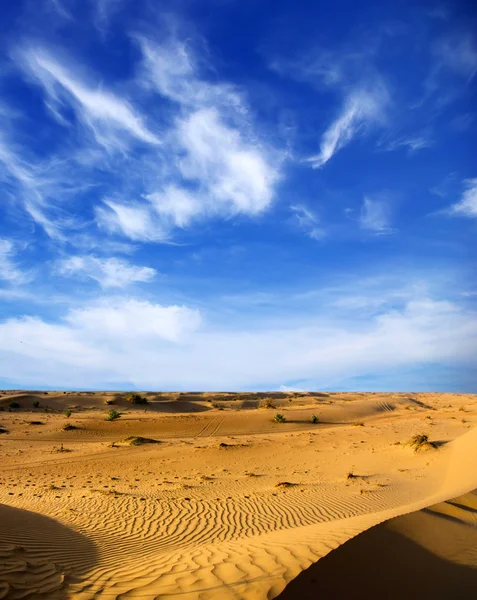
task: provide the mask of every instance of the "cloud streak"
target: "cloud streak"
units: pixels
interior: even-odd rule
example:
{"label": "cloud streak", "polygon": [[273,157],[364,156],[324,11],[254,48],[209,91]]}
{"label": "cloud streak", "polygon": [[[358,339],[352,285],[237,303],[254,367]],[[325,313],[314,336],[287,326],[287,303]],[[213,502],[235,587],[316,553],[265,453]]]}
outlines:
{"label": "cloud streak", "polygon": [[346,99],[342,111],[326,130],[322,137],[319,153],[305,159],[315,169],[323,166],[340,150],[352,141],[355,136],[365,134],[370,127],[383,122],[385,109],[388,102],[388,94],[385,87],[381,86],[370,91],[360,90],[352,92]]}
{"label": "cloud streak", "polygon": [[71,277],[90,278],[99,283],[102,288],[124,288],[132,284],[141,282],[144,283],[149,282],[158,274],[155,269],[148,267],[134,265],[127,261],[115,258],[100,258],[93,256],[72,256],[58,262],[57,267],[58,273],[64,276]]}
{"label": "cloud streak", "polygon": [[465,180],[464,183],[465,189],[459,202],[452,205],[446,212],[452,215],[461,216],[471,218],[477,218],[477,178]]}
{"label": "cloud streak", "polygon": [[14,285],[20,285],[30,282],[34,276],[32,272],[27,272],[18,267],[15,260],[16,252],[14,245],[10,240],[0,238],[0,279]]}
{"label": "cloud streak", "polygon": [[[149,144],[159,144],[159,138],[149,130],[144,122],[144,118],[126,101],[100,86],[92,86],[81,80],[63,65],[42,48],[27,48],[18,53],[21,65],[32,79],[42,87],[48,97],[48,101],[56,107],[55,115],[61,114],[62,105],[68,100],[68,104],[73,105],[77,115],[85,125],[89,127],[98,142],[109,150],[124,147],[124,141],[117,135],[118,131],[126,133],[137,141]],[[67,120],[61,115],[62,122]]]}

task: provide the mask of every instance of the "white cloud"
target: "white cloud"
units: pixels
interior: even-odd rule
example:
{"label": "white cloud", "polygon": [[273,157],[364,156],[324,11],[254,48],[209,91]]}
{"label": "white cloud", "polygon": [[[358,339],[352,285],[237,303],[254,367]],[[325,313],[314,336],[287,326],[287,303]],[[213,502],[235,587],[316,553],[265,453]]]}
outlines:
{"label": "white cloud", "polygon": [[439,40],[433,47],[433,53],[436,60],[435,72],[443,69],[447,69],[465,78],[469,81],[474,77],[477,71],[477,50],[474,38],[470,34],[464,33]]}
{"label": "white cloud", "polygon": [[214,210],[221,212],[224,207],[230,213],[242,212],[254,215],[267,208],[272,199],[274,185],[277,179],[277,173],[268,161],[258,145],[247,142],[238,130],[227,126],[216,109],[200,109],[178,124],[178,139],[186,154],[180,165],[183,176],[187,179],[199,181],[207,186],[205,192],[208,197],[212,196],[215,202]]}
{"label": "white cloud", "polygon": [[294,219],[300,229],[304,231],[306,235],[316,240],[322,239],[325,235],[323,228],[319,226],[320,221],[316,214],[315,214],[308,208],[302,205],[293,205],[289,208],[294,214]]}
{"label": "white cloud", "polygon": [[60,107],[66,100],[75,110],[77,115],[84,124],[88,126],[93,133],[98,143],[104,146],[109,150],[124,147],[124,140],[119,136],[118,132],[126,133],[133,138],[142,142],[155,145],[159,143],[158,137],[148,129],[144,122],[144,118],[125,100],[104,89],[102,85],[93,86],[81,80],[78,75],[73,74],[71,67],[66,67],[56,60],[42,48],[28,48],[19,53],[20,63],[33,80],[38,82],[47,94],[50,105],[54,106],[56,111],[61,115]]}
{"label": "white cloud", "polygon": [[330,160],[334,154],[350,142],[356,135],[366,133],[369,127],[383,122],[385,106],[388,102],[388,92],[382,84],[370,91],[362,90],[354,91],[347,97],[340,115],[328,128],[323,135],[319,153],[306,159],[315,168],[320,168]]}
{"label": "white cloud", "polygon": [[228,218],[238,214],[254,216],[263,212],[271,205],[279,175],[278,167],[280,160],[269,148],[259,142],[253,132],[243,98],[228,84],[210,83],[200,78],[196,72],[193,58],[183,45],[174,42],[160,47],[141,37],[140,42],[143,58],[140,81],[151,93],[158,93],[172,102],[179,116],[174,119],[172,128],[165,137],[167,148],[167,168],[162,178],[152,177],[147,192],[125,202],[106,199],[105,206],[96,208],[96,217],[99,224],[110,231],[122,234],[134,240],[168,241],[175,228],[185,228],[202,219],[220,216]]}
{"label": "white cloud", "polygon": [[94,19],[95,25],[100,32],[104,34],[111,20],[120,10],[123,4],[124,0],[92,0],[92,4],[94,12]]}
{"label": "white cloud", "polygon": [[96,281],[104,288],[124,288],[136,282],[150,282],[158,272],[154,268],[133,265],[127,261],[114,258],[100,258],[92,256],[73,256],[59,261],[57,268],[58,272],[65,276],[81,276],[90,278]]}
{"label": "white cloud", "polygon": [[23,284],[29,282],[33,278],[33,274],[30,272],[26,272],[19,268],[15,261],[16,251],[13,243],[9,240],[0,238],[0,279],[8,282],[12,284]]}
{"label": "white cloud", "polygon": [[408,148],[409,153],[412,154],[424,148],[432,147],[434,144],[432,140],[426,135],[417,135],[415,136],[404,137],[393,140],[386,145],[384,149],[391,151],[401,147]]}
{"label": "white cloud", "polygon": [[393,232],[390,226],[390,211],[389,204],[386,200],[373,199],[369,197],[364,197],[360,215],[360,226],[364,229],[372,231],[377,234],[388,234]]}
{"label": "white cloud", "polygon": [[453,214],[471,218],[477,218],[477,177],[463,181],[466,188],[459,202],[451,206],[447,212],[449,214]]}
{"label": "white cloud", "polygon": [[116,301],[105,300],[95,305],[84,308],[71,310],[65,318],[66,323],[74,329],[81,337],[108,343],[115,339],[131,340],[138,339],[140,343],[149,340],[164,340],[178,343],[186,339],[189,334],[197,329],[201,323],[201,316],[198,311],[182,306],[163,306],[133,299],[127,300],[120,299]]}
{"label": "white cloud", "polygon": [[135,241],[164,241],[168,239],[169,233],[162,228],[155,220],[154,215],[149,204],[126,204],[108,199],[104,199],[104,206],[97,206],[95,209],[96,220],[99,226],[112,233],[119,233]]}
{"label": "white cloud", "polygon": [[364,320],[356,319],[355,313],[313,313],[303,314],[283,326],[283,320],[242,323],[239,331],[231,327],[203,326],[199,312],[186,307],[163,306],[135,300],[105,300],[101,303],[69,311],[59,323],[52,324],[38,318],[28,317],[9,319],[0,324],[0,360],[11,381],[29,385],[89,386],[99,388],[126,384],[148,389],[247,389],[267,386],[275,388],[283,381],[313,381],[317,387],[326,387],[327,383],[362,375],[378,376],[386,370],[404,367],[414,368],[428,364],[472,364],[477,356],[477,315],[453,303],[417,296]]}
{"label": "white cloud", "polygon": [[[62,161],[52,159],[48,161],[35,163],[21,156],[22,148],[13,148],[4,137],[0,135],[0,178],[17,188],[15,197],[21,201],[23,207],[33,220],[41,226],[51,238],[64,239],[63,229],[77,227],[79,223],[77,217],[67,213],[58,206],[59,202],[65,198],[69,198],[79,189],[75,184],[75,177]],[[28,154],[24,149],[22,154]]]}

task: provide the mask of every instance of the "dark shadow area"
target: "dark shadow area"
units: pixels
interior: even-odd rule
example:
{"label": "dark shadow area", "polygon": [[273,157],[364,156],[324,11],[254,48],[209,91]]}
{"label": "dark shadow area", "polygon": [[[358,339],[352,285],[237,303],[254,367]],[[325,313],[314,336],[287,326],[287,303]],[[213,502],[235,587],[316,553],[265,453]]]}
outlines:
{"label": "dark shadow area", "polygon": [[0,505],[0,587],[1,597],[9,599],[24,598],[32,599],[65,600],[72,597],[72,592],[69,588],[70,584],[80,582],[85,574],[95,566],[98,560],[98,553],[92,541],[56,521],[45,516],[5,505]]}
{"label": "dark shadow area", "polygon": [[282,600],[339,600],[348,599],[365,600],[384,599],[389,600],[418,599],[449,600],[467,599],[477,594],[477,568],[456,564],[438,557],[413,541],[390,529],[384,523],[364,532],[333,551],[303,572],[288,584],[283,592],[275,598]]}

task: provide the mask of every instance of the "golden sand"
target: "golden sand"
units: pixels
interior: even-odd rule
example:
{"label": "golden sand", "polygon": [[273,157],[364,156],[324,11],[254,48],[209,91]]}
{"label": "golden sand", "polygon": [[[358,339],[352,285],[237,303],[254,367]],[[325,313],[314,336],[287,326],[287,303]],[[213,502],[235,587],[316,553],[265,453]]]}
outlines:
{"label": "golden sand", "polygon": [[[411,597],[391,583],[396,572],[405,573],[404,556],[412,568],[435,567],[453,583],[456,599],[462,588],[477,582],[476,496],[469,493],[477,487],[477,396],[444,394],[147,394],[148,405],[130,405],[120,393],[11,393],[0,395],[0,457],[0,598],[91,599],[193,599],[338,598],[354,589],[354,598],[375,598],[375,589],[391,586],[383,598]],[[407,442],[415,435],[427,434],[431,444],[416,452]],[[395,547],[395,568],[383,568],[384,548]],[[104,420],[111,408],[123,414],[115,421]],[[435,598],[446,588],[442,580],[430,597]],[[274,423],[276,413],[283,414],[287,422]],[[366,567],[363,583],[356,584]],[[21,407],[8,409],[12,401]]]}

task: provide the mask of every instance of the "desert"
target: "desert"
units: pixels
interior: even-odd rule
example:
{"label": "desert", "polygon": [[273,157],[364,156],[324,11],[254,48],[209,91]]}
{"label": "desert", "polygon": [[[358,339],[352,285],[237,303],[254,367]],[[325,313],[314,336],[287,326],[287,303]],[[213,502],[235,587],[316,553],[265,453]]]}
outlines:
{"label": "desert", "polygon": [[4,391],[0,397],[0,598],[91,599],[95,598],[228,599],[379,597],[461,598],[477,587],[477,437],[477,395],[438,393],[198,393],[153,393]]}

